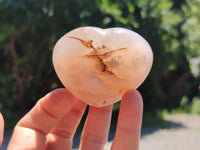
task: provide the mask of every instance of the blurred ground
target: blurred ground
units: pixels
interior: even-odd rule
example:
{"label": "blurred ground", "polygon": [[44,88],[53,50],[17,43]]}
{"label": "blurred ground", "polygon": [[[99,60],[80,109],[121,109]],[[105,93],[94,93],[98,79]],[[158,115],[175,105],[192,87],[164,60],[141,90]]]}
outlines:
{"label": "blurred ground", "polygon": [[159,129],[152,130],[152,134],[148,134],[145,130],[149,131],[148,127],[147,129],[143,129],[142,134],[142,139],[140,145],[140,150],[199,150],[200,148],[200,115],[182,114],[178,114],[174,115],[170,115],[165,117],[165,121],[169,126],[169,128],[165,129]]}
{"label": "blurred ground", "polygon": [[[162,129],[158,127],[146,127],[142,129],[140,146],[140,150],[199,150],[200,148],[200,115],[190,114],[177,114],[175,115],[171,115],[164,117],[166,125],[167,123],[167,128],[163,129]],[[110,141],[106,146],[106,150],[109,150],[111,143]]]}
{"label": "blurred ground", "polygon": [[[142,129],[141,137],[140,150],[199,150],[200,144],[200,115],[190,114],[177,114],[173,115],[169,115],[164,118],[165,122],[167,125],[165,129],[161,129],[160,127],[146,127]],[[109,135],[109,141],[107,145],[106,146],[105,150],[109,150],[114,136],[114,131],[111,130],[110,134]],[[2,148],[0,148],[0,150],[6,150],[6,146],[9,140],[10,132],[6,132],[6,137],[3,144]],[[79,141],[79,134],[76,134],[75,138],[78,139],[74,141]],[[76,142],[74,147],[77,147],[78,143],[77,144]]]}

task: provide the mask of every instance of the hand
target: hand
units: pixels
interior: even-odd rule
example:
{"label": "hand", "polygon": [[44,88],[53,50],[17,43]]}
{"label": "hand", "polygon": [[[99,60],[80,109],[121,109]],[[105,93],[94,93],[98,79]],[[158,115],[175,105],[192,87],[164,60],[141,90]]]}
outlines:
{"label": "hand", "polygon": [[3,141],[3,137],[4,129],[4,120],[2,114],[0,112],[0,147]]}
{"label": "hand", "polygon": [[[73,136],[81,119],[87,105],[73,97],[66,89],[58,89],[48,94],[37,102],[33,109],[18,122],[15,128],[10,142],[7,150],[71,150],[72,146],[72,142]],[[140,133],[141,129],[142,115],[143,107],[142,98],[138,91],[134,90],[130,90],[124,94],[121,103],[116,133],[112,146],[111,150],[138,150],[139,145]],[[80,150],[103,150],[107,140],[111,118],[112,106],[108,106],[101,108],[97,108],[90,106],[89,111],[84,128],[82,134],[80,144]]]}

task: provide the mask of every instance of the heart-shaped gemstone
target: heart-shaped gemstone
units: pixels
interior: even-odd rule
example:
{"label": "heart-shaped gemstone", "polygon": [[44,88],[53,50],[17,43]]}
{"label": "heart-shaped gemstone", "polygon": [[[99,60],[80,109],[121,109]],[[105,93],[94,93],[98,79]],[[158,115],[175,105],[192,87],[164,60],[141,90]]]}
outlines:
{"label": "heart-shaped gemstone", "polygon": [[69,32],[59,39],[54,48],[53,55],[53,62],[55,70],[62,83],[74,96],[88,104],[93,106],[100,107],[112,104],[120,100],[124,92],[130,89],[136,89],[145,79],[149,73],[153,62],[153,54],[151,48],[146,40],[138,34],[130,30],[122,28],[115,28],[103,29],[95,27],[80,27]]}

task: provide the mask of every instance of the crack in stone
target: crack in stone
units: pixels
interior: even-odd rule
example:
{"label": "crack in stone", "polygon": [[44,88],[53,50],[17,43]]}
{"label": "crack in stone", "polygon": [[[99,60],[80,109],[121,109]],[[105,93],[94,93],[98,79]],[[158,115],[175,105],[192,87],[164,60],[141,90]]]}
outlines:
{"label": "crack in stone", "polygon": [[[117,76],[109,69],[108,68],[109,66],[105,64],[102,58],[100,57],[106,57],[104,56],[110,55],[114,52],[127,49],[128,48],[121,48],[114,50],[112,50],[112,51],[101,54],[100,55],[96,48],[92,45],[93,40],[87,41],[85,41],[79,38],[71,36],[66,36],[69,38],[70,38],[80,41],[85,47],[93,49],[94,54],[90,54],[82,56],[84,57],[92,57],[97,58],[99,63],[101,67],[101,71],[104,72],[106,72],[112,75],[113,75]],[[107,46],[103,45],[102,48],[105,49],[106,47]]]}

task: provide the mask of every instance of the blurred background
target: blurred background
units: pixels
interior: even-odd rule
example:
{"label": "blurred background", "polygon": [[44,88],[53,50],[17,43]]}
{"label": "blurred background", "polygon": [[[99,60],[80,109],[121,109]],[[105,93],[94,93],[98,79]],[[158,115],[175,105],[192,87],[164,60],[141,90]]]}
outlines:
{"label": "blurred background", "polygon": [[[55,44],[58,39],[67,32],[75,28],[83,26],[95,26],[103,28],[116,27],[122,27],[130,29],[139,33],[150,43],[154,54],[154,61],[152,69],[148,77],[138,90],[142,93],[144,100],[144,124],[151,124],[162,118],[165,114],[178,112],[191,113],[200,113],[200,36],[200,1],[198,0],[115,0],[35,0],[0,0],[0,110],[4,116],[6,123],[6,129],[11,129],[19,118],[31,109],[38,99],[54,89],[63,87],[55,73],[52,64],[52,51]],[[114,107],[114,112],[118,112],[119,102]]]}

